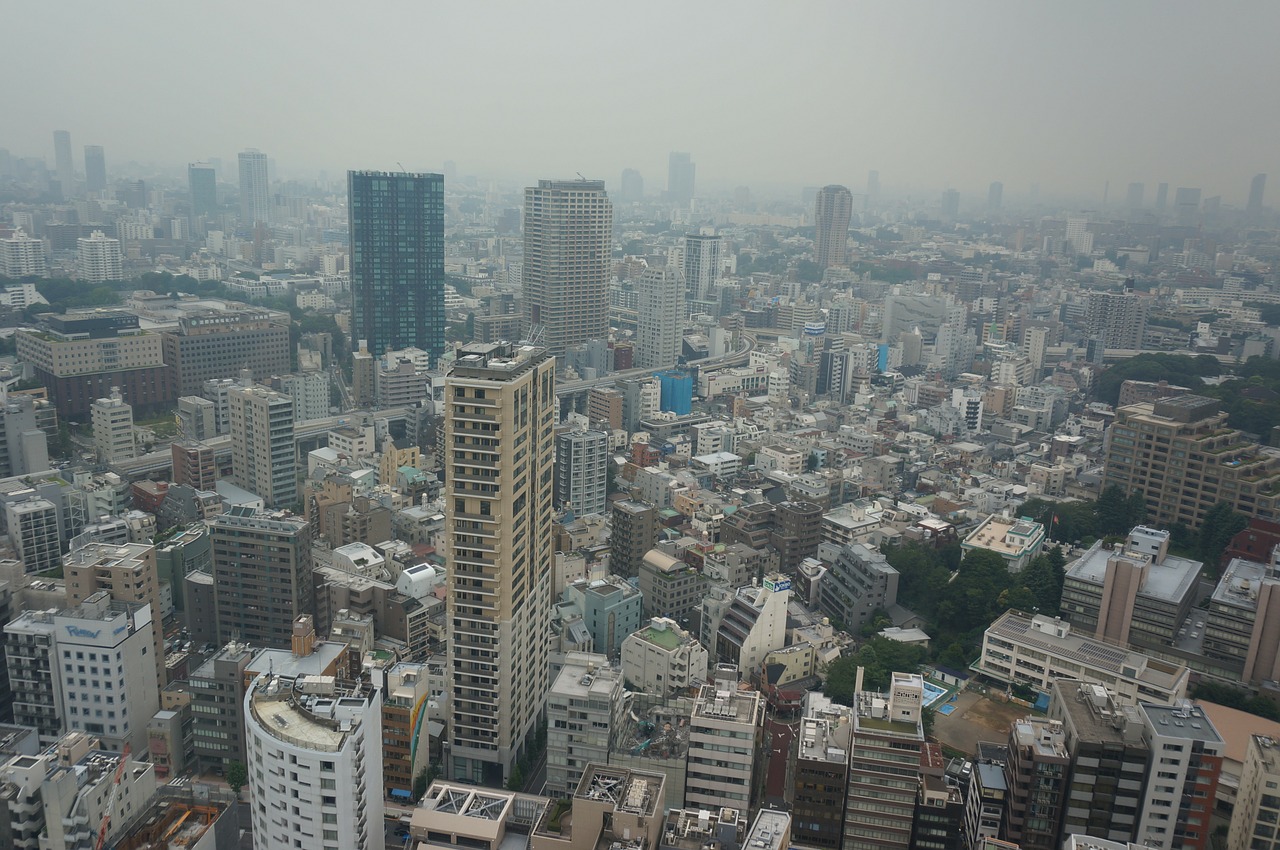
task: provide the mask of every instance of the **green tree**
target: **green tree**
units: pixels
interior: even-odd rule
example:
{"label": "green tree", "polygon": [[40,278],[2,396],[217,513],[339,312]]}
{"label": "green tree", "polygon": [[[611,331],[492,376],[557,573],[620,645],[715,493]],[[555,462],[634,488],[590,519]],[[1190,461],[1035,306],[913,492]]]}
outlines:
{"label": "green tree", "polygon": [[227,765],[225,776],[228,785],[238,799],[241,791],[241,790],[247,782],[247,767],[243,762],[237,761],[232,761]]}
{"label": "green tree", "polygon": [[1248,526],[1248,519],[1235,511],[1228,502],[1219,502],[1207,511],[1201,523],[1197,544],[1197,557],[1205,564],[1208,569],[1216,571],[1223,553],[1233,537]]}

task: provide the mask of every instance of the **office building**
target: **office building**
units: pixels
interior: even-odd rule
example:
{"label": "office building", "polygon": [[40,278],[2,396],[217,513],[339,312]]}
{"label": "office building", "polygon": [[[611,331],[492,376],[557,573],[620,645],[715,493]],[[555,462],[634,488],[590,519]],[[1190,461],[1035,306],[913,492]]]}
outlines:
{"label": "office building", "polygon": [[621,661],[623,674],[632,689],[641,693],[668,696],[685,690],[695,683],[706,681],[709,667],[709,654],[695,636],[669,618],[655,617],[650,619],[648,625],[627,635],[621,645]]}
{"label": "office building", "polygon": [[958,218],[959,212],[959,191],[952,189],[948,189],[943,192],[941,202],[941,215],[944,221],[953,222]]}
{"label": "office building", "polygon": [[6,526],[10,543],[17,557],[27,573],[38,572],[57,568],[61,564],[62,542],[62,521],[60,505],[30,490],[24,498],[6,499],[4,505]]}
{"label": "office building", "polygon": [[551,564],[553,560],[554,362],[544,349],[507,343],[463,346],[447,377],[443,445],[452,447],[443,460],[446,469],[444,550],[450,562],[447,616],[453,711],[449,775],[489,785],[503,785],[525,747],[531,743],[549,686],[548,648]]}
{"label": "office building", "polygon": [[220,467],[215,449],[207,443],[176,441],[171,444],[171,452],[173,476],[172,484],[190,487],[197,491],[214,491],[220,476]]}
{"label": "office building", "polygon": [[639,303],[634,368],[663,369],[675,366],[681,354],[683,331],[683,309],[684,295],[678,275],[670,268],[650,268],[643,273],[636,285]]}
{"label": "office building", "polygon": [[1144,741],[1151,752],[1152,768],[1143,791],[1139,821],[1134,843],[1153,850],[1205,850],[1209,846],[1210,826],[1225,748],[1223,739],[1201,708],[1186,699],[1172,704],[1140,703],[1138,709],[1145,721]]}
{"label": "office building", "polygon": [[1061,832],[1087,834],[1119,842],[1133,841],[1142,802],[1142,788],[1150,764],[1151,752],[1143,739],[1145,724],[1136,706],[1120,704],[1104,687],[1070,679],[1058,679],[1053,684],[1048,716],[1062,724],[1064,746],[1070,759],[1069,789],[1062,818]]}
{"label": "office building", "polygon": [[430,695],[427,664],[400,662],[388,667],[378,667],[372,670],[374,681],[383,694],[382,721],[383,772],[382,777],[384,799],[406,801],[412,800],[415,777],[428,768],[429,735],[426,715],[429,711],[427,701]]}
{"label": "office building", "polygon": [[53,132],[55,155],[55,168],[60,187],[62,198],[67,199],[74,197],[76,186],[76,179],[72,153],[71,137],[69,131],[63,130],[57,130]]}
{"label": "office building", "polygon": [[1068,774],[1071,760],[1066,748],[1063,728],[1061,722],[1032,717],[1014,721],[1009,733],[1008,759],[1005,765],[1006,782],[1009,791],[1004,832],[1005,840],[1026,850],[1057,850],[1060,827],[1068,789]]}
{"label": "office building", "polygon": [[1094,291],[1087,296],[1085,324],[1091,334],[1099,339],[1107,350],[1120,349],[1135,351],[1142,349],[1150,300],[1127,289],[1121,293]]}
{"label": "office building", "polygon": [[638,578],[638,584],[643,597],[644,617],[665,617],[683,623],[701,606],[706,580],[696,568],[681,560],[655,548],[645,553],[641,560]]}
{"label": "office building", "polygon": [[714,286],[720,275],[721,263],[721,237],[712,231],[705,231],[697,234],[689,234],[684,237],[684,249],[683,266],[686,289],[686,297],[691,301],[707,301],[712,295]]}
{"label": "office building", "polygon": [[232,482],[261,497],[268,506],[292,506],[298,499],[296,465],[296,448],[294,442],[294,403],[290,396],[259,386],[235,386],[229,392],[229,416],[232,451]]}
{"label": "office building", "polygon": [[632,500],[616,500],[611,505],[610,569],[616,574],[630,579],[639,575],[640,565],[646,553],[657,544],[660,527],[657,509],[648,503]]}
{"label": "office building", "polygon": [[57,661],[53,668],[61,674],[61,694],[65,708],[64,726],[67,731],[81,731],[101,739],[104,747],[120,753],[127,744],[137,753],[147,751],[147,723],[159,707],[159,685],[154,657],[155,645],[154,629],[160,626],[148,604],[114,601],[106,591],[98,591],[77,606],[46,614],[53,626]]}
{"label": "office building", "polygon": [[0,477],[20,476],[44,471],[50,468],[48,459],[47,436],[41,425],[43,412],[48,406],[48,402],[27,395],[5,394],[0,396]]}
{"label": "office building", "polygon": [[880,552],[861,543],[853,543],[844,546],[819,585],[819,608],[826,615],[841,623],[844,628],[856,631],[869,622],[875,612],[893,607],[897,601],[899,575]]}
{"label": "office building", "polygon": [[331,389],[331,377],[329,373],[317,371],[291,374],[282,376],[272,382],[275,387],[293,399],[295,425],[328,417],[330,413]]}
{"label": "office building", "polygon": [[1103,488],[1115,485],[1129,493],[1141,493],[1146,501],[1147,519],[1157,527],[1168,527],[1179,522],[1197,528],[1206,511],[1222,500],[1244,515],[1274,520],[1280,513],[1280,456],[1261,450],[1257,443],[1227,425],[1227,414],[1220,411],[1218,400],[1192,394],[1118,408],[1106,445]]}
{"label": "office building", "polygon": [[177,413],[178,437],[184,441],[199,442],[210,440],[218,435],[217,406],[214,402],[200,396],[184,396],[177,399]]}
{"label": "office building", "polygon": [[668,199],[677,203],[687,204],[695,195],[695,187],[696,165],[692,160],[690,154],[686,152],[670,152],[667,185],[667,193]]}
{"label": "office building", "polygon": [[189,674],[187,685],[190,695],[193,717],[193,754],[201,770],[225,769],[231,762],[246,760],[245,727],[242,715],[248,665],[257,653],[244,643],[229,642]]}
{"label": "office building", "polygon": [[300,843],[315,850],[380,847],[383,841],[381,692],[366,679],[353,681],[316,676],[286,677],[269,673],[259,676],[248,689],[244,702],[250,792],[255,803],[252,810],[254,846],[266,850],[294,850]]}
{"label": "office building", "polygon": [[987,205],[988,212],[997,212],[1002,209],[1003,201],[1003,183],[999,181],[993,181],[989,187]]}
{"label": "office building", "polygon": [[30,237],[20,226],[11,234],[0,238],[0,275],[16,280],[25,277],[49,277],[47,252],[44,241]]}
{"label": "office building", "polygon": [[1004,824],[1009,792],[1005,771],[1005,765],[1008,759],[1007,746],[978,741],[966,791],[967,795],[964,834],[968,846],[974,848],[989,848],[995,850],[989,842],[995,842],[996,847],[1003,843],[999,840]]}
{"label": "office building", "polygon": [[59,416],[71,418],[88,416],[93,402],[110,394],[112,387],[119,387],[123,397],[136,409],[151,409],[172,404],[174,398],[170,367],[166,365],[161,335],[141,330],[137,316],[117,310],[104,309],[75,312],[46,318],[41,329],[19,329],[14,337],[19,359],[31,366],[37,379],[46,387]]}
{"label": "office building", "polygon": [[786,642],[787,605],[790,599],[790,579],[779,574],[764,577],[763,582],[737,588],[727,606],[717,612],[711,612],[704,606],[702,625],[704,639],[717,662],[734,666],[753,682],[761,681],[764,675],[763,664],[768,653],[782,649]]}
{"label": "office building", "polygon": [[531,339],[539,340],[557,358],[563,357],[568,349],[589,341],[608,337],[608,292],[612,251],[612,208],[602,181],[541,180],[536,187],[525,188],[524,247],[522,278],[524,319]]}
{"label": "office building", "polygon": [[282,512],[270,512],[247,507],[234,507],[212,520],[210,533],[218,642],[243,641],[258,647],[286,647],[291,645],[295,620],[314,611],[314,585],[312,573],[311,527],[305,520]]}
{"label": "office building", "polygon": [[76,275],[79,280],[94,283],[124,280],[122,257],[119,239],[107,237],[101,230],[95,230],[87,237],[77,238],[77,252]]}
{"label": "office building", "polygon": [[204,217],[211,219],[216,215],[218,209],[216,172],[214,167],[207,163],[189,163],[188,168],[188,186],[191,199],[191,213],[194,218]]}
{"label": "office building", "polygon": [[200,395],[211,398],[205,391],[206,381],[239,377],[247,368],[256,380],[265,381],[272,376],[289,373],[291,364],[289,330],[287,323],[277,323],[268,312],[252,308],[230,310],[211,310],[190,314],[179,319],[177,329],[163,332],[163,359],[171,371],[171,383],[176,396]]}
{"label": "office building", "polygon": [[607,483],[610,472],[609,435],[604,431],[584,429],[557,433],[555,440],[555,478],[554,495],[556,508],[572,509],[576,515],[605,514],[607,507]]}
{"label": "office building", "polygon": [[439,174],[396,173],[354,170],[348,173],[348,209],[351,246],[352,339],[363,341],[372,355],[413,347],[426,351],[434,358],[444,352],[444,177]]}
{"label": "office building", "polygon": [[990,552],[1000,556],[1011,573],[1020,572],[1040,551],[1047,536],[1043,524],[1027,519],[1014,519],[994,513],[981,522],[961,543],[963,552],[978,550]]}
{"label": "office building", "polygon": [[833,702],[819,691],[810,691],[805,694],[803,714],[798,731],[798,748],[795,761],[792,812],[794,819],[793,839],[802,846],[838,850],[842,847],[851,737],[853,726],[853,709]]}
{"label": "office building", "polygon": [[765,702],[760,692],[739,689],[737,668],[721,664],[712,672],[712,683],[701,686],[690,717],[684,807],[714,810],[725,808],[735,809],[743,820],[755,806],[755,776],[756,754],[762,740]]}
{"label": "office building", "polygon": [[105,191],[107,186],[107,176],[104,150],[102,146],[94,145],[85,145],[84,150],[86,189],[90,196],[96,196]]}
{"label": "office building", "polygon": [[154,621],[152,654],[158,683],[162,687],[167,683],[163,631],[159,624],[162,612],[161,589],[155,547],[142,543],[111,543],[89,542],[75,546],[64,560],[64,577],[66,584],[68,605],[75,606],[85,602],[96,593],[105,592],[116,602],[150,607]]}
{"label": "office building", "polygon": [[852,195],[846,187],[838,185],[828,185],[818,191],[815,203],[815,227],[814,262],[822,269],[845,266],[849,226],[852,214]]}
{"label": "office building", "polygon": [[1280,786],[1280,756],[1277,752],[1277,742],[1271,737],[1253,734],[1249,738],[1236,801],[1226,842],[1226,850],[1276,850],[1280,837],[1276,831],[1276,824],[1280,822],[1280,794],[1274,793]]}
{"label": "office building", "polygon": [[609,666],[607,656],[586,653],[570,653],[551,687],[547,700],[546,794],[557,797],[571,796],[591,763],[606,765],[613,738],[624,728],[629,702],[626,698],[622,671]]}
{"label": "office building", "polygon": [[1276,629],[1280,627],[1280,579],[1272,565],[1234,558],[1228,564],[1210,599],[1204,627],[1203,654],[1221,663],[1228,678],[1254,684],[1276,680],[1280,675],[1280,639],[1276,635]]}
{"label": "office building", "polygon": [[1131,211],[1136,211],[1142,209],[1144,204],[1145,184],[1140,182],[1132,182],[1128,184],[1126,199],[1126,206]]}
{"label": "office building", "polygon": [[964,850],[964,823],[966,812],[965,802],[959,787],[948,780],[946,772],[948,762],[944,757],[941,744],[935,741],[927,741],[922,749],[920,767],[921,781],[911,842],[913,848],[935,848],[939,850]]}
{"label": "office building", "polygon": [[622,171],[620,186],[620,199],[624,202],[637,202],[643,200],[644,194],[644,182],[641,173],[637,170],[628,168]]}
{"label": "office building", "polygon": [[910,846],[920,779],[921,755],[925,744],[922,723],[923,701],[923,680],[918,674],[892,673],[887,694],[862,690],[863,671],[860,667],[857,675],[848,784],[845,808],[843,849],[852,850],[907,850]]}
{"label": "office building", "polygon": [[1185,227],[1196,227],[1199,223],[1199,217],[1201,197],[1201,188],[1178,187],[1175,192],[1174,205],[1175,221],[1178,226]]}
{"label": "office building", "polygon": [[1001,615],[984,633],[982,652],[974,668],[981,674],[1009,684],[1020,683],[1046,693],[1057,678],[1073,679],[1105,686],[1118,702],[1129,706],[1141,701],[1168,702],[1185,697],[1190,672],[1186,666],[1148,657],[1135,651],[1074,634],[1070,623],[1040,614],[1033,617],[1011,609]]}
{"label": "office building", "polygon": [[261,223],[266,224],[270,222],[270,197],[267,155],[255,149],[249,149],[238,154],[241,225],[248,227]]}
{"label": "office building", "polygon": [[27,611],[18,614],[4,626],[5,662],[8,682],[12,695],[12,717],[15,724],[36,729],[41,746],[47,746],[55,741],[63,732],[64,700],[55,629],[52,620],[53,611]]}
{"label": "office building", "polygon": [[1159,650],[1172,644],[1185,623],[1198,594],[1199,581],[1203,566],[1201,562],[1169,555],[1169,531],[1139,526],[1132,530],[1122,545],[1106,549],[1100,541],[1067,567],[1062,596],[1062,615],[1076,631],[1109,643]]}
{"label": "office building", "polygon": [[136,454],[132,407],[123,401],[118,388],[113,388],[111,397],[97,399],[91,407],[90,415],[95,453],[100,464],[109,465],[133,458]]}
{"label": "office building", "polygon": [[1261,216],[1262,211],[1267,174],[1259,173],[1252,178],[1246,207],[1246,214],[1254,220]]}
{"label": "office building", "polygon": [[583,625],[591,636],[594,651],[611,659],[616,659],[620,653],[624,639],[639,628],[642,617],[642,598],[637,589],[627,581],[615,575],[604,579],[580,579],[571,583],[564,589],[558,609],[581,617]]}

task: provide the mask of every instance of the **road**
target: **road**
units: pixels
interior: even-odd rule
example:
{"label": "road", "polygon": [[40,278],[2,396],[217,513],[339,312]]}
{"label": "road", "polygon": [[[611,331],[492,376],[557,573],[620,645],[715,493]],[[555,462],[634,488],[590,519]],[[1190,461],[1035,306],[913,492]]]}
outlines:
{"label": "road", "polygon": [[[611,385],[618,381],[630,378],[645,377],[667,370],[663,369],[634,369],[617,372],[598,378],[557,383],[556,394],[561,396],[578,393],[597,387]],[[745,347],[735,352],[718,357],[693,362],[688,365],[696,367],[702,372],[743,364],[747,362],[757,343],[754,335],[743,332],[742,337],[747,343]]]}
{"label": "road", "polygon": [[787,808],[790,788],[789,768],[796,735],[796,728],[782,721],[770,719],[766,724],[766,775],[763,801],[765,805]]}

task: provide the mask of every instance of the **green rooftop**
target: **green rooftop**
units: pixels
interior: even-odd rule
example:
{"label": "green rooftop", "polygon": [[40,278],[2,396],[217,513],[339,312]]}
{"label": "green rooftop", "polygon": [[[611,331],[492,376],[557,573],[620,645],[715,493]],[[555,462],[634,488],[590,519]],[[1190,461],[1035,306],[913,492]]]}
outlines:
{"label": "green rooftop", "polygon": [[677,649],[682,644],[682,638],[676,633],[670,629],[657,629],[650,626],[640,632],[639,637],[669,651]]}

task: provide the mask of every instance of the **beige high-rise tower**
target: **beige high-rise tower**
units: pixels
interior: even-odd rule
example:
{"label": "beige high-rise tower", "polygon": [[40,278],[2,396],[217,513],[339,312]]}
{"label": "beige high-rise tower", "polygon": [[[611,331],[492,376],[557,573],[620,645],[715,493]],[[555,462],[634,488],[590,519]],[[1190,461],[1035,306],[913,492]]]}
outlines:
{"label": "beige high-rise tower", "polygon": [[845,265],[848,232],[852,211],[852,195],[849,189],[840,185],[828,185],[818,191],[815,204],[815,232],[814,261],[822,269]]}
{"label": "beige high-rise tower", "polygon": [[455,779],[495,786],[507,781],[521,752],[534,735],[549,686],[548,633],[551,599],[555,381],[553,360],[544,348],[499,343],[468,345],[461,350],[447,377],[444,434],[446,474],[446,557],[450,564],[447,611],[453,713],[447,774]]}
{"label": "beige high-rise tower", "polygon": [[525,323],[531,339],[539,339],[555,357],[562,357],[567,349],[591,339],[604,339],[608,333],[608,291],[612,250],[612,207],[602,181],[580,180],[540,180],[538,186],[526,188],[524,212],[523,299]]}

